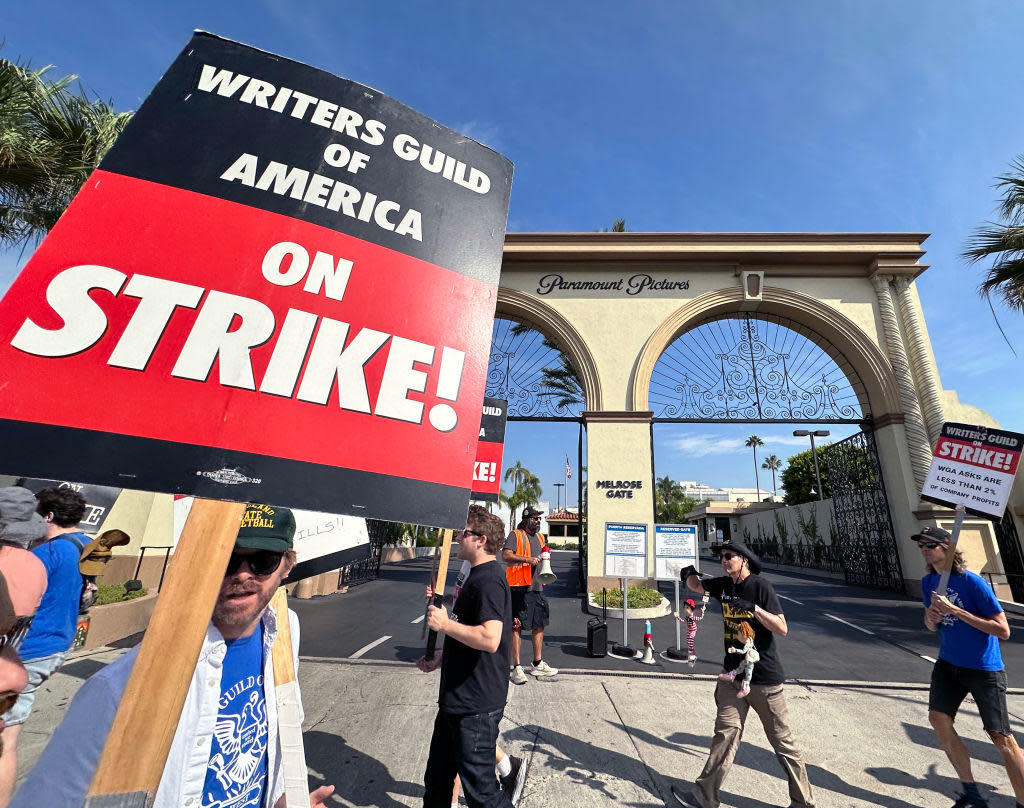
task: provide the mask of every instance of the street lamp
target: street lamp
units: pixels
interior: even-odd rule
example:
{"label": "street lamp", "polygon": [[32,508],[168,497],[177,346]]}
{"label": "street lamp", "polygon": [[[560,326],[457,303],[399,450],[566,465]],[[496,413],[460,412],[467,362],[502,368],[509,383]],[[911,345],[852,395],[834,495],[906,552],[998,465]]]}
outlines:
{"label": "street lamp", "polygon": [[815,437],[828,437],[831,431],[825,430],[818,430],[814,431],[802,430],[794,430],[793,435],[797,437],[810,437],[811,452],[814,464],[815,475],[817,483],[817,493],[813,488],[811,491],[812,496],[816,492],[819,500],[823,499],[822,487],[818,460],[815,447]]}
{"label": "street lamp", "polygon": [[554,486],[558,489],[557,494],[557,509],[561,509],[561,498],[560,500],[561,491],[560,489],[566,484],[562,483],[555,483]]}

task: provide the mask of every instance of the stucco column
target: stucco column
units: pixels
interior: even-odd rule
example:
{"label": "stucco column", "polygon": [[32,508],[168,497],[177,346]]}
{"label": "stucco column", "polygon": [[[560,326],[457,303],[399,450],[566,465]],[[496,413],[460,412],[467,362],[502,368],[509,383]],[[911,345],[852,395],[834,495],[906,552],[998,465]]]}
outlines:
{"label": "stucco column", "polygon": [[909,289],[911,278],[905,275],[895,275],[893,281],[899,310],[907,340],[907,346],[911,367],[914,375],[931,446],[938,439],[945,419],[942,405],[939,380],[929,359],[930,350],[918,312]]}
{"label": "stucco column", "polygon": [[586,411],[584,415],[587,432],[587,479],[588,591],[599,591],[603,586],[618,587],[617,579],[605,579],[605,524],[609,522],[637,523],[647,525],[648,545],[647,572],[653,578],[653,527],[654,503],[651,428],[653,412],[649,411],[610,412],[606,411]]}
{"label": "stucco column", "polygon": [[905,420],[904,424],[911,464],[917,489],[921,491],[931,460],[931,451],[929,438],[924,422],[913,376],[911,371],[890,290],[891,275],[874,274],[871,278],[877,297],[888,353],[897,383]]}

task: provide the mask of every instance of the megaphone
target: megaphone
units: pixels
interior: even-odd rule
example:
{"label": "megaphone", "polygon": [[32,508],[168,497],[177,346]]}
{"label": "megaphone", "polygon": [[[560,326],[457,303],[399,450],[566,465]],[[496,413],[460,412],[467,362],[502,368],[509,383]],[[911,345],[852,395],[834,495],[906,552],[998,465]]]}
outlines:
{"label": "megaphone", "polygon": [[541,556],[541,562],[538,569],[538,578],[543,585],[547,585],[556,581],[556,575],[552,572],[550,562],[550,552],[546,546],[542,551]]}

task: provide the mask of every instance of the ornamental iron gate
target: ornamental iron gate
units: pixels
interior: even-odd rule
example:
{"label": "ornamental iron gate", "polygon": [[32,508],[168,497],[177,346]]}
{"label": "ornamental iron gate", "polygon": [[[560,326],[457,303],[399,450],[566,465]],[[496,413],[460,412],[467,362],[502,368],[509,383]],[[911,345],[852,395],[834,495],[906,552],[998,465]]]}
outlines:
{"label": "ornamental iron gate", "polygon": [[507,420],[511,422],[566,422],[579,424],[577,467],[578,521],[579,544],[578,559],[578,580],[580,589],[585,590],[587,557],[587,540],[584,515],[585,505],[583,486],[583,412],[585,404],[585,396],[580,376],[556,342],[531,324],[516,321],[498,316],[494,322],[485,396],[508,401]]}
{"label": "ornamental iron gate", "polygon": [[733,422],[784,423],[860,423],[867,415],[861,402],[867,402],[866,390],[855,370],[828,340],[796,321],[770,314],[736,313],[704,320],[677,337],[661,354],[652,372],[648,398],[656,422],[722,423]]}
{"label": "ornamental iron gate", "polygon": [[994,529],[1006,579],[1015,602],[1024,604],[1024,560],[1022,554],[1020,539],[1011,513],[1007,510],[1001,520],[992,522]]}
{"label": "ornamental iron gate", "polygon": [[348,585],[378,578],[381,559],[382,547],[390,540],[395,538],[396,524],[373,519],[367,519],[366,523],[369,539],[369,555],[363,558],[339,568],[338,586]]}
{"label": "ornamental iron gate", "polygon": [[841,441],[825,446],[822,451],[826,462],[836,524],[838,554],[841,559],[846,583],[905,594],[905,586],[872,426],[867,423],[862,431]]}

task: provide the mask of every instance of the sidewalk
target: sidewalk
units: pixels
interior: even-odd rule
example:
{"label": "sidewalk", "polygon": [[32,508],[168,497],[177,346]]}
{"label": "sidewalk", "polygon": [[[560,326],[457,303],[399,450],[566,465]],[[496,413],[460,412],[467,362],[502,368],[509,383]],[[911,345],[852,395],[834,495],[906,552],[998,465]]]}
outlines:
{"label": "sidewalk", "polygon": [[[562,672],[556,680],[511,687],[500,740],[505,749],[528,760],[529,770],[521,808],[590,808],[605,805],[657,808],[676,805],[668,790],[698,775],[706,757],[714,724],[713,680],[684,674],[645,675],[632,670]],[[306,714],[305,741],[311,787],[328,781],[337,787],[333,806],[420,806],[428,742],[436,709],[438,674],[422,674],[408,664],[302,659],[299,671]],[[919,686],[795,683],[786,685],[791,721],[806,759],[819,808],[882,806],[889,808],[949,808],[958,783],[927,722],[927,690]],[[736,808],[771,808],[788,805],[786,785],[755,714],[750,714],[745,738],[725,785],[724,804]],[[41,692],[35,712],[21,734],[19,774],[27,773],[81,680],[122,652],[110,651],[70,660]],[[980,783],[998,785],[991,799],[992,808],[1010,808],[1014,802],[998,754],[983,731],[975,708],[967,703],[957,725],[976,759],[975,774]],[[1019,739],[1024,731],[1024,694],[1009,696],[1012,723]]]}

